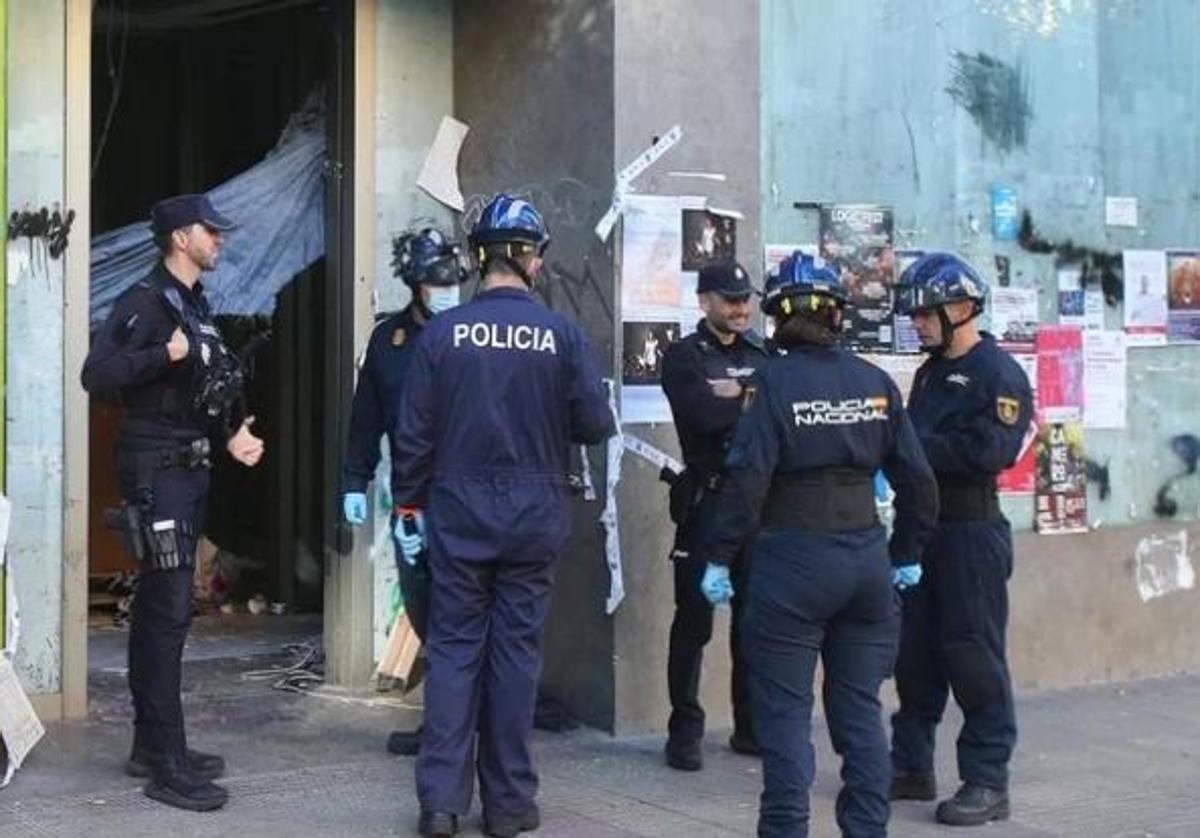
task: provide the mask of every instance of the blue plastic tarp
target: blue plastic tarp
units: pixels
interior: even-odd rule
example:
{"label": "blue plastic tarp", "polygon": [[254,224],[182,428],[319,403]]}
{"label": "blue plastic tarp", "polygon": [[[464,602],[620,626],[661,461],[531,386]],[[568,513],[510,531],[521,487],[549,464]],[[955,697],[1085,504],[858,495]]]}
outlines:
{"label": "blue plastic tarp", "polygon": [[[325,176],[327,141],[323,110],[312,106],[292,118],[275,148],[258,164],[206,193],[218,209],[238,223],[238,228],[226,234],[217,268],[202,278],[216,314],[268,315],[273,311],[276,294],[297,275],[325,254]],[[93,237],[91,244],[90,271],[91,292],[90,319],[93,328],[101,325],[119,294],[149,273],[158,254],[147,222],[136,223]]]}

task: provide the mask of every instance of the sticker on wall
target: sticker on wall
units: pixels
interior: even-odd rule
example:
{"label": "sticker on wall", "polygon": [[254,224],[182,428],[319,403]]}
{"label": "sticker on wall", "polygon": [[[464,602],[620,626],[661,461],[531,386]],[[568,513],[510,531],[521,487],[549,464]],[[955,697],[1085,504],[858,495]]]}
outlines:
{"label": "sticker on wall", "polygon": [[1188,554],[1187,531],[1181,529],[1178,533],[1166,535],[1156,534],[1140,540],[1135,551],[1135,573],[1137,589],[1141,600],[1145,602],[1179,591],[1193,589],[1195,585],[1195,573]]}
{"label": "sticker on wall", "polygon": [[997,184],[990,189],[992,232],[994,239],[1001,241],[1014,241],[1018,238],[1020,223],[1018,201],[1016,188],[1010,185]]}

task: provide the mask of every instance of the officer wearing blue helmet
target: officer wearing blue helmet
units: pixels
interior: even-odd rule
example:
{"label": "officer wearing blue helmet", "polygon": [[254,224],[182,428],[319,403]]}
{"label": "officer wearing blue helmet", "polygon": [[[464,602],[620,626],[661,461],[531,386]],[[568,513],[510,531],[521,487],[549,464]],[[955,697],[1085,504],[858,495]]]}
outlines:
{"label": "officer wearing blue helmet", "polygon": [[468,239],[483,279],[483,290],[470,302],[437,316],[426,328],[414,348],[397,422],[392,481],[398,517],[396,536],[406,558],[428,548],[432,580],[425,697],[426,720],[416,771],[422,836],[454,835],[473,798],[473,774],[478,771],[486,834],[510,837],[538,827],[537,780],[529,745],[542,658],[542,635],[556,561],[567,546],[570,528],[569,453],[572,444],[598,444],[614,432],[614,423],[589,345],[578,326],[544,307],[532,294],[550,238],[540,213],[524,200],[500,194],[484,210]]}
{"label": "officer wearing blue helmet", "polygon": [[[431,317],[460,303],[460,285],[468,278],[457,243],[448,240],[438,229],[428,228],[398,235],[393,242],[393,271],[411,290],[410,304],[375,327],[367,347],[352,404],[346,457],[342,471],[343,512],[346,522],[356,527],[365,523],[367,512],[366,488],[373,478],[380,459],[380,438],[394,426],[401,393],[414,341]],[[405,561],[397,543],[396,558],[405,608],[416,635],[424,642],[428,617],[428,574],[423,555],[412,563]],[[421,737],[419,731],[393,731],[387,740],[388,751],[401,755],[416,755]]]}
{"label": "officer wearing blue helmet", "polygon": [[[824,705],[834,747],[844,761],[836,818],[845,836],[885,836],[890,772],[877,690],[890,673],[898,642],[900,610],[893,588],[908,585],[921,574],[918,559],[937,519],[937,486],[896,387],[883,371],[838,347],[847,297],[835,273],[797,251],[768,279],[762,306],[775,322],[774,341],[778,352],[759,372],[755,394],[738,425],[725,465],[725,479],[715,510],[714,535],[703,552],[709,561],[700,587],[714,605],[743,596],[742,645],[749,664],[753,719],[763,758],[763,781],[758,828],[759,836],[806,836],[809,818],[808,790],[815,772],[810,737],[814,671],[819,657],[824,667]],[[894,530],[890,540],[877,519],[873,475],[881,468],[896,489]],[[745,538],[757,529],[747,591],[734,590],[728,566]]]}
{"label": "officer wearing blue helmet", "polygon": [[1032,395],[1024,371],[975,323],[987,296],[987,285],[967,263],[950,253],[930,253],[909,266],[896,286],[898,312],[910,314],[929,358],[915,374],[908,410],[939,484],[941,500],[939,526],[923,557],[924,579],[904,594],[903,630],[895,674],[901,707],[892,719],[893,799],[934,800],[937,794],[933,763],[935,734],[951,688],[965,718],[958,742],[958,766],[962,785],[956,794],[936,807],[937,820],[950,825],[976,825],[1009,817],[1008,766],[1017,733],[1005,644],[1008,610],[1006,585],[1014,563],[1010,526],[999,510],[996,476],[1015,462],[1032,417]]}

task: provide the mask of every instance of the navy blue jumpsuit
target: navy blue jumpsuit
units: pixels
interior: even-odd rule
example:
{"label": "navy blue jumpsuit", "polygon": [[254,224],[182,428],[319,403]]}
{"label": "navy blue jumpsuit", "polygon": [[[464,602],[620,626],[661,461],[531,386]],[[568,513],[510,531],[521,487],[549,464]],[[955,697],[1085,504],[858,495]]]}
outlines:
{"label": "navy blue jumpsuit", "polygon": [[[731,437],[741,414],[742,399],[716,397],[708,381],[729,378],[747,383],[768,358],[762,339],[754,331],[739,336],[729,345],[721,343],[701,319],[694,333],[668,346],[663,359],[662,387],[669,400],[687,472],[672,487],[672,510],[678,526],[672,555],[675,587],[675,612],[670,632],[668,663],[668,687],[672,710],[669,722],[669,738],[682,743],[698,742],[704,735],[705,713],[698,699],[704,648],[712,637],[713,609],[698,587],[707,561],[692,548],[703,543],[717,495],[712,489],[718,484]],[[732,664],[731,693],[735,735],[754,742],[746,670],[739,645],[741,599],[734,602],[730,634]],[[732,561],[735,586],[745,579],[749,548],[748,542]]]}
{"label": "navy blue jumpsuit", "polygon": [[[95,338],[81,372],[82,386],[92,394],[117,394],[124,409],[116,451],[118,484],[124,502],[139,507],[151,522],[173,521],[179,548],[171,567],[155,567],[154,560],[142,560],[132,610],[129,643],[129,682],[135,712],[135,749],[181,758],[186,746],[180,691],[182,654],[191,619],[195,550],[203,524],[210,479],[208,459],[191,456],[193,444],[209,439],[213,448],[223,449],[243,418],[240,413],[213,417],[193,402],[205,369],[227,352],[199,281],[190,290],[159,262],[149,275],[121,295]],[[177,326],[185,331],[190,344],[188,357],[172,364],[166,346]]]}
{"label": "navy blue jumpsuit", "polygon": [[567,546],[570,532],[570,445],[600,443],[615,431],[604,388],[585,338],[579,328],[519,288],[483,290],[473,301],[443,313],[431,322],[415,346],[396,430],[393,491],[396,504],[426,508],[432,583],[425,698],[426,722],[416,771],[418,795],[423,810],[461,814],[468,812],[477,764],[483,808],[489,817],[521,817],[533,807],[538,781],[528,748],[542,663],[542,636],[556,561]]}
{"label": "navy blue jumpsuit", "polygon": [[[394,462],[396,455],[392,434],[399,408],[400,398],[415,340],[422,330],[425,322],[411,305],[379,323],[370,337],[352,403],[346,457],[342,471],[342,493],[364,493],[373,478],[380,459],[380,440],[386,433]],[[423,642],[426,635],[428,612],[428,588],[425,570],[405,562],[393,539],[405,609],[416,634]]]}
{"label": "navy blue jumpsuit", "polygon": [[[843,757],[843,788],[838,797],[837,818],[845,835],[885,836],[890,774],[877,690],[891,672],[898,643],[900,608],[891,580],[891,567],[915,562],[934,527],[937,508],[937,488],[895,385],[883,371],[836,347],[803,344],[775,357],[759,372],[757,393],[739,424],[725,465],[726,479],[717,508],[714,539],[706,554],[713,562],[729,563],[747,534],[760,525],[751,562],[749,589],[734,593],[749,600],[743,605],[742,644],[749,664],[753,717],[763,757],[764,780],[758,829],[759,836],[806,836],[809,818],[808,790],[815,774],[810,736],[814,670],[819,657],[824,664],[824,705],[835,750]],[[896,490],[896,520],[891,542],[876,518],[872,476],[881,467]]]}
{"label": "navy blue jumpsuit", "polygon": [[924,577],[920,585],[904,594],[903,629],[896,674],[901,710],[893,716],[892,760],[897,773],[933,773],[935,731],[952,688],[965,717],[957,745],[959,774],[964,782],[1006,791],[1009,761],[1016,739],[1016,722],[1006,657],[1007,583],[1013,564],[1011,526],[999,510],[995,477],[1015,462],[1032,417],[1032,395],[1024,370],[984,332],[981,341],[961,358],[929,358],[915,376],[908,407],[915,429],[939,482],[942,500],[939,526],[923,557]]}

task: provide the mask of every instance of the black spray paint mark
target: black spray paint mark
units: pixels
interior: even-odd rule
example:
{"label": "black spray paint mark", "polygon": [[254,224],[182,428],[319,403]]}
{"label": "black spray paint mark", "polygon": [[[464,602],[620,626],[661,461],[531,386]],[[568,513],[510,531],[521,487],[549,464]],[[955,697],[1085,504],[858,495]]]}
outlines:
{"label": "black spray paint mark", "polygon": [[1196,474],[1200,463],[1200,438],[1193,434],[1188,433],[1175,436],[1170,441],[1171,450],[1182,460],[1184,467],[1183,471],[1167,479],[1157,491],[1154,512],[1158,517],[1167,518],[1173,517],[1179,512],[1178,503],[1171,495],[1173,484],[1182,479]]}
{"label": "black spray paint mark", "polygon": [[953,57],[952,81],[946,91],[958,105],[970,114],[986,138],[1004,152],[1026,145],[1029,125],[1032,115],[1027,83],[1020,68],[1014,68],[993,57],[981,52],[973,55],[956,50]]}
{"label": "black spray paint mark", "polygon": [[1106,304],[1116,306],[1123,298],[1123,260],[1121,252],[1106,252],[1074,244],[1070,239],[1060,243],[1051,242],[1043,238],[1034,228],[1030,211],[1023,210],[1017,243],[1026,251],[1038,254],[1055,254],[1056,265],[1078,264],[1082,266],[1081,282],[1085,288],[1093,282],[1100,281]]}

